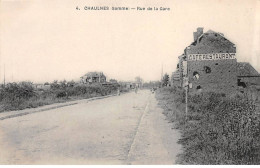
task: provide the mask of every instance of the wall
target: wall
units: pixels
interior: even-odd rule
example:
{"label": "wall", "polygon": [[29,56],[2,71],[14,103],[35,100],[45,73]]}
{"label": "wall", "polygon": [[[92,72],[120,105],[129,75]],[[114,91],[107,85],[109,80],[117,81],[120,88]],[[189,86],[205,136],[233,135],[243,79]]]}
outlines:
{"label": "wall", "polygon": [[[192,88],[189,90],[193,92],[200,91],[208,91],[228,93],[235,92],[237,89],[237,59],[223,59],[221,60],[206,60],[188,61],[188,74],[189,82],[192,83]],[[203,34],[199,39],[194,42],[188,47],[185,50],[185,55],[187,56],[190,54],[197,54],[220,53],[236,53],[236,48],[234,44],[221,35],[212,31],[207,31],[209,32]],[[194,77],[194,73],[198,73],[199,78]]]}
{"label": "wall", "polygon": [[[191,90],[196,91],[198,86],[200,86],[203,91],[223,92],[227,92],[232,91],[233,93],[236,89],[237,84],[236,67],[236,60],[220,60],[216,61],[188,61],[188,72],[189,82],[193,84]],[[192,75],[196,72],[200,75],[198,79]],[[205,67],[210,67],[210,72],[209,70],[205,70]]]}
{"label": "wall", "polygon": [[253,76],[255,77],[247,76],[249,77],[243,76],[245,77],[238,77],[238,80],[240,80],[240,82],[244,82],[246,85],[248,87],[252,85],[260,85],[260,76]]}

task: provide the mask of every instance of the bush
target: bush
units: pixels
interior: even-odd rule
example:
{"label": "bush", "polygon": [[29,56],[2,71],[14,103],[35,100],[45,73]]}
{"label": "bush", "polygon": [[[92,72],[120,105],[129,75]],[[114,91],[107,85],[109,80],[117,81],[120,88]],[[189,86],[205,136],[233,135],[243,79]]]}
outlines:
{"label": "bush", "polygon": [[5,86],[6,87],[2,86],[0,94],[0,101],[8,102],[12,102],[20,100],[27,100],[36,95],[32,86],[32,83],[28,82],[22,82],[20,83],[9,83]]}
{"label": "bush", "polygon": [[7,109],[10,110],[21,109],[24,105],[24,103],[37,95],[34,91],[33,87],[31,82],[22,82],[18,83],[8,83],[8,84],[4,86],[2,84],[0,91],[0,101],[1,111],[3,111]]}
{"label": "bush", "polygon": [[63,98],[68,96],[66,95],[68,95],[66,91],[62,90],[60,92],[59,90],[56,94],[57,99],[58,98]]}
{"label": "bush", "polygon": [[4,111],[13,110],[19,110],[27,108],[34,108],[40,106],[54,103],[67,101],[69,99],[76,99],[87,98],[106,95],[116,93],[118,88],[118,84],[103,86],[99,84],[87,85],[83,85],[77,84],[73,81],[67,82],[65,80],[60,82],[56,81],[50,84],[50,89],[38,89],[34,90],[32,82],[9,83],[4,88],[3,84],[0,88],[0,112]]}
{"label": "bush", "polygon": [[[177,106],[176,104],[183,102],[184,97],[181,90],[174,88],[169,89],[165,88],[167,90],[161,90],[164,94],[168,94],[170,97],[174,97],[175,107],[171,108],[177,108],[180,112],[177,119],[172,117],[175,115],[169,115],[171,120],[177,121],[178,128],[182,130],[182,137],[178,142],[183,145],[183,152],[180,156],[180,163],[185,164],[260,164],[260,117],[257,111],[255,102],[250,99],[245,95],[238,95],[231,97],[226,97],[222,94],[210,93],[204,93],[196,95],[189,95],[188,99],[189,104],[188,119],[189,120],[185,121],[184,104]],[[165,110],[167,115],[170,112]],[[166,104],[170,105],[170,100]]]}

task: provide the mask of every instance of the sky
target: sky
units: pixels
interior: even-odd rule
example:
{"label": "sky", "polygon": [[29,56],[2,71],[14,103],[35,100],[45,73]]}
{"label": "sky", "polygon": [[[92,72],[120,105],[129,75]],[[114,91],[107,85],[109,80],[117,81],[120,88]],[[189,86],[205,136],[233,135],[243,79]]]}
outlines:
{"label": "sky", "polygon": [[[193,41],[193,32],[199,27],[204,27],[204,32],[211,30],[223,33],[227,39],[236,44],[237,50],[237,62],[250,62],[256,70],[260,71],[260,0],[187,0],[183,1],[177,0],[33,0],[0,0],[0,84],[4,81],[4,70],[6,82],[31,81],[35,83],[50,82],[57,80],[77,80],[86,73],[90,71],[103,71],[108,78],[126,81],[133,80],[138,75],[146,81],[161,79],[162,66],[164,73],[170,74],[175,71],[178,60],[178,56],[182,54],[184,49]],[[135,10],[125,11],[87,11],[82,8],[85,6],[106,6],[146,7],[168,7],[171,11],[139,11]],[[76,10],[77,5],[81,10]]]}

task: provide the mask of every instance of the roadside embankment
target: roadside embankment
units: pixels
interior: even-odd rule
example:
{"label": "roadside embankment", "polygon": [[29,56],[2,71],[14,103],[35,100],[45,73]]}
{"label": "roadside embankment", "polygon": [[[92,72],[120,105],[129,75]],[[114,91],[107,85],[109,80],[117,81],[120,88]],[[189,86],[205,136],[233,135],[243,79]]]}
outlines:
{"label": "roadside embankment", "polygon": [[[28,82],[21,82],[19,83],[9,83],[4,86],[0,86],[0,112],[13,111],[26,109],[39,107],[56,103],[62,103],[69,102],[82,99],[87,99],[95,97],[99,97],[103,96],[116,94],[119,88],[119,84],[113,84],[104,86],[100,84],[86,85],[74,84],[67,82],[59,83],[55,82],[51,84],[49,89],[40,89],[34,88],[32,83]],[[128,91],[124,88],[121,88],[121,92],[125,92]]]}
{"label": "roadside embankment", "polygon": [[91,101],[99,99],[107,98],[113,96],[117,96],[115,94],[111,95],[103,96],[90,98],[88,99],[76,100],[68,102],[60,103],[56,103],[49,105],[39,107],[35,108],[25,109],[24,110],[12,111],[4,112],[0,113],[0,120],[3,120],[16,117],[22,116],[34,113],[41,112],[49,110],[63,107],[77,104],[81,103],[85,103]]}

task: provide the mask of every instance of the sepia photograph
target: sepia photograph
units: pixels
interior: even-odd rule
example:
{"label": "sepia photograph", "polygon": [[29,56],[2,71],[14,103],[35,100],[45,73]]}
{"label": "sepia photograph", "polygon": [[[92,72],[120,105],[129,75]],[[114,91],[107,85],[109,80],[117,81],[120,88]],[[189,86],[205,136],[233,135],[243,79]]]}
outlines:
{"label": "sepia photograph", "polygon": [[0,165],[150,165],[260,165],[260,0],[0,0]]}

